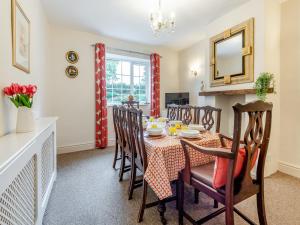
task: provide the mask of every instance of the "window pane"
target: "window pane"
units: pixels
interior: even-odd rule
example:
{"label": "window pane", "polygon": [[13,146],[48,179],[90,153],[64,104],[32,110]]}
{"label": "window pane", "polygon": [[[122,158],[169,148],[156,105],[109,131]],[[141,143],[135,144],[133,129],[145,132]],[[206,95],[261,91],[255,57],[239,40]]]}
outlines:
{"label": "window pane", "polygon": [[120,61],[116,61],[117,66],[116,70],[116,74],[121,74],[121,62]]}
{"label": "window pane", "polygon": [[130,75],[130,62],[122,62],[122,74],[125,75]]}
{"label": "window pane", "polygon": [[145,76],[145,65],[141,65],[140,68],[140,76]]}
{"label": "window pane", "polygon": [[134,65],[133,68],[133,76],[139,76],[140,72],[139,74],[139,66],[138,65]]}
{"label": "window pane", "polygon": [[125,89],[130,89],[131,85],[131,77],[129,76],[122,76],[122,88]]}
{"label": "window pane", "polygon": [[116,77],[113,81],[113,88],[121,88],[122,81],[121,76],[122,75],[116,75]]}
{"label": "window pane", "polygon": [[135,87],[136,85],[139,86],[140,82],[140,78],[138,77],[134,77],[133,79],[133,83]]}

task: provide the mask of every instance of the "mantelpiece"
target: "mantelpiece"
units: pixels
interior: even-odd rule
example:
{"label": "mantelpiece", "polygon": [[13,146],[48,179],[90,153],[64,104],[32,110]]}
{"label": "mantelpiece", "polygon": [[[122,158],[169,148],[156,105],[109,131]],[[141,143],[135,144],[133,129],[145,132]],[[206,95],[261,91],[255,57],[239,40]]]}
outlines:
{"label": "mantelpiece", "polygon": [[41,225],[43,217],[54,182],[56,178],[56,122],[57,118],[42,118],[37,121],[35,131],[27,133],[12,133],[0,138],[0,224]]}
{"label": "mantelpiece", "polygon": [[[241,89],[237,90],[231,90],[215,91],[209,91],[199,92],[199,96],[211,96],[228,95],[241,95],[254,94],[256,93],[255,89]],[[268,93],[273,93],[274,91],[274,89],[273,88],[269,88]]]}

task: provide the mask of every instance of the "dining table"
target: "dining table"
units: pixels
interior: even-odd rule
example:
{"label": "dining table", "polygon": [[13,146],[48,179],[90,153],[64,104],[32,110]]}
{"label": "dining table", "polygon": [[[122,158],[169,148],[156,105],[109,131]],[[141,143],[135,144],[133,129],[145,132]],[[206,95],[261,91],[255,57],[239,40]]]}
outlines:
{"label": "dining table", "polygon": [[[185,155],[180,141],[183,137],[169,135],[167,131],[161,136],[157,137],[145,136],[144,140],[145,142],[145,148],[147,153],[148,163],[144,176],[144,178],[148,184],[157,196],[160,202],[158,209],[163,224],[165,224],[164,214],[166,210],[165,203],[168,202],[167,199],[177,199],[173,196],[171,183],[177,181],[179,172],[185,168]],[[221,144],[218,134],[209,131],[205,131],[200,134],[198,138],[192,139],[187,139],[198,145],[206,147],[219,147]],[[214,156],[206,155],[193,149],[188,149],[191,162],[191,167],[202,165],[216,160]]]}

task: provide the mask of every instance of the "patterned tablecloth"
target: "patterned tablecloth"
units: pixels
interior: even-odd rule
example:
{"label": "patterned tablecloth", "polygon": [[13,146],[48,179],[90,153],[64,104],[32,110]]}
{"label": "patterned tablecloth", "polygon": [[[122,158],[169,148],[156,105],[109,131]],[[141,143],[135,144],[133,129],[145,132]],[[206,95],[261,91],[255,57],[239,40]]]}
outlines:
{"label": "patterned tablecloth", "polygon": [[[180,142],[180,138],[172,136],[167,136],[161,139],[153,138],[145,138],[145,145],[148,157],[148,166],[146,171],[144,177],[147,182],[152,189],[161,200],[166,198],[172,196],[172,191],[170,182],[176,180],[178,177],[178,172],[182,170],[185,166],[185,162],[184,153]],[[220,141],[217,134],[207,132],[202,134],[202,138],[194,141],[192,141],[199,145],[209,147],[220,147]],[[205,164],[214,160],[214,157],[212,156],[205,155],[190,148],[189,152],[191,160],[191,167],[200,165]]]}

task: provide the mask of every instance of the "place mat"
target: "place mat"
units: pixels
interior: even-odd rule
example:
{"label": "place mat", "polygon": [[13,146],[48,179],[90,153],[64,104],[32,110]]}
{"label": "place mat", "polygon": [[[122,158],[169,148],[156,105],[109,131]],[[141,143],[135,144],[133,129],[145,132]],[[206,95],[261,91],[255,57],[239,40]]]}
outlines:
{"label": "place mat", "polygon": [[150,139],[154,139],[152,140],[157,139],[161,139],[167,136],[167,135],[163,133],[163,134],[155,136],[153,136],[149,135],[146,131],[144,134],[144,136],[145,138]]}

